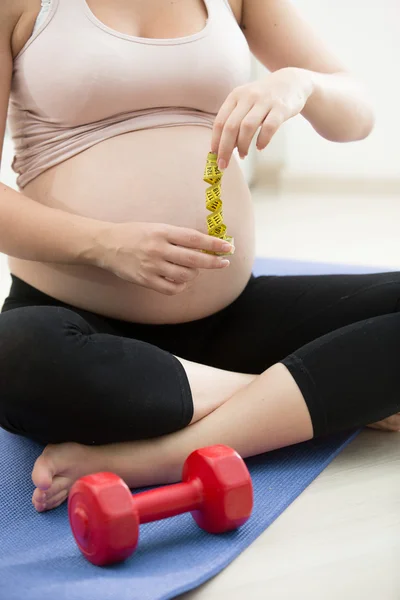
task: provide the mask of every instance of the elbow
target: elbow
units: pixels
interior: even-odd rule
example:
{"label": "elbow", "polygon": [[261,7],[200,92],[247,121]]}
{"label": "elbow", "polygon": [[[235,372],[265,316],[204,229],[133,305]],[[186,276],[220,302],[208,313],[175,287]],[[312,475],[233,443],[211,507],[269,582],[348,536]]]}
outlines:
{"label": "elbow", "polygon": [[375,110],[368,91],[363,84],[346,73],[340,73],[329,76],[333,78],[331,81],[339,81],[342,88],[342,95],[336,96],[335,100],[330,106],[329,117],[325,114],[323,119],[319,113],[319,123],[311,123],[320,135],[329,141],[338,142],[345,142],[360,141],[366,139],[374,129],[375,121]]}
{"label": "elbow", "polygon": [[348,129],[353,131],[353,136],[347,141],[360,141],[366,139],[370,135],[374,128],[375,124],[375,114],[374,107],[368,101],[364,100],[357,108],[353,118],[351,119],[352,127]]}
{"label": "elbow", "polygon": [[365,139],[370,135],[374,128],[375,124],[375,113],[371,105],[370,107],[366,107],[365,113],[360,121],[360,129],[359,136],[354,141],[359,141]]}
{"label": "elbow", "polygon": [[344,143],[360,141],[364,140],[370,135],[374,128],[375,122],[375,114],[372,107],[366,105],[362,107],[358,107],[357,111],[340,120],[340,122],[332,123],[330,127],[314,127],[319,135],[329,141],[340,143]]}
{"label": "elbow", "polygon": [[355,141],[360,141],[365,139],[370,135],[374,128],[375,122],[375,109],[368,90],[363,83],[352,77],[348,74],[341,74],[345,82],[349,81],[348,77],[350,77],[352,92],[352,100],[348,105],[344,115],[343,122],[344,126],[340,133],[342,137],[336,141],[348,142]]}

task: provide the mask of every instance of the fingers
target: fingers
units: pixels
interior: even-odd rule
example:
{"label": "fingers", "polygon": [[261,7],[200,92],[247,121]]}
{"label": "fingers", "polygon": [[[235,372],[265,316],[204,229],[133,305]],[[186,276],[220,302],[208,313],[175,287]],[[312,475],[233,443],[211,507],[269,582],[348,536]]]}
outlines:
{"label": "fingers", "polygon": [[[218,238],[203,233],[195,230],[172,226],[169,226],[167,236],[167,241],[174,245],[197,250],[205,250],[213,252],[228,253],[233,250],[232,246],[227,242]],[[168,257],[167,260],[171,260],[171,262],[176,262]],[[184,265],[188,267],[193,265]]]}
{"label": "fingers", "polygon": [[183,249],[175,249],[174,255],[176,263],[165,262],[159,266],[157,275],[154,275],[149,281],[141,283],[145,286],[167,295],[174,295],[182,292],[186,289],[188,284],[198,276],[200,268],[217,269],[225,268],[230,265],[230,261],[221,257],[207,255],[199,252]]}
{"label": "fingers", "polygon": [[237,142],[237,147],[241,158],[244,158],[248,154],[251,143],[258,129],[268,117],[268,105],[264,103],[265,104],[260,104],[254,105],[241,122]]}
{"label": "fingers", "polygon": [[173,264],[169,262],[164,262],[161,266],[159,270],[159,275],[168,279],[176,283],[188,283],[194,280],[199,274],[199,269],[195,268],[190,268],[176,264]]}
{"label": "fingers", "polygon": [[[217,117],[213,127],[220,132],[220,138],[218,150],[218,165],[223,169],[228,167],[233,151],[236,146],[243,120],[245,119],[252,107],[246,100],[237,104],[227,119],[223,121],[221,117]],[[245,126],[246,133],[246,137],[251,139],[260,123],[260,121],[257,126],[251,125],[252,129],[250,133],[250,126],[247,122]]]}
{"label": "fingers", "polygon": [[259,150],[261,150],[265,148],[271,140],[273,136],[277,131],[280,127],[284,121],[284,117],[278,109],[272,109],[264,120],[260,131],[257,140],[256,145]]}
{"label": "fingers", "polygon": [[157,292],[167,295],[171,296],[180,293],[184,291],[187,285],[186,283],[177,283],[173,281],[168,280],[163,277],[159,276],[154,276],[145,286]]}
{"label": "fingers", "polygon": [[178,247],[171,246],[166,256],[167,260],[172,263],[191,269],[220,269],[228,267],[230,265],[230,261],[225,257],[211,255],[196,251]]}
{"label": "fingers", "polygon": [[[257,148],[261,150],[265,148],[284,121],[284,117],[278,108],[270,110],[270,105],[267,103],[258,103],[249,108],[249,102],[245,101],[238,104],[233,111],[224,124],[219,145],[218,154],[218,165],[220,160],[224,161],[225,165],[228,166],[232,154],[235,147],[237,147],[241,158],[247,156],[252,140],[256,134],[258,128],[261,127],[257,140]],[[222,127],[218,123],[216,127]]]}
{"label": "fingers", "polygon": [[231,114],[237,105],[237,101],[233,94],[229,94],[224,103],[222,104],[214,122],[211,144],[211,151],[218,154],[219,150],[222,133],[226,122],[228,118]]}

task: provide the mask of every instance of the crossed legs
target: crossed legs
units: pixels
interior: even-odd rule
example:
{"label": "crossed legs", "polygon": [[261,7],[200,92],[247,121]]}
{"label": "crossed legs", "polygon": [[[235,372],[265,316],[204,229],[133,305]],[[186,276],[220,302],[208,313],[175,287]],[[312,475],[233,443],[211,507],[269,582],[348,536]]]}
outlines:
{"label": "crossed legs", "polygon": [[[94,446],[67,443],[58,445],[48,445],[35,464],[32,476],[33,482],[37,486],[32,498],[35,508],[40,511],[54,508],[64,501],[73,482],[79,477],[93,472],[104,471],[114,472],[124,479],[130,487],[136,487],[175,482],[180,479],[183,463],[192,450],[217,443],[222,443],[235,448],[243,457],[259,454],[276,448],[297,443],[312,438],[313,431],[309,413],[302,395],[292,376],[283,364],[276,364],[258,376],[231,373],[181,360],[191,385],[195,411],[199,418],[186,428],[172,434],[149,440]],[[206,403],[202,401],[206,395],[209,414],[204,415]],[[208,401],[213,398],[214,406]]]}
{"label": "crossed legs", "polygon": [[[110,470],[119,474],[133,487],[172,482],[179,479],[183,462],[193,448],[225,442],[245,457],[320,436],[378,422],[377,427],[399,430],[400,390],[400,316],[399,307],[400,275],[395,273],[366,276],[264,277],[254,279],[239,299],[218,318],[199,323],[192,347],[206,346],[210,366],[203,365],[200,357],[175,358],[181,353],[161,349],[111,331],[107,323],[92,327],[95,317],[82,318],[78,311],[36,305],[10,310],[0,317],[0,426],[35,439],[66,443],[49,444],[35,464],[32,476],[36,488],[32,499],[38,511],[53,508],[64,500],[73,481],[87,472]],[[200,339],[205,324],[208,328],[208,338]],[[186,398],[186,411],[182,419],[182,397]],[[191,337],[185,328],[184,343]]]}

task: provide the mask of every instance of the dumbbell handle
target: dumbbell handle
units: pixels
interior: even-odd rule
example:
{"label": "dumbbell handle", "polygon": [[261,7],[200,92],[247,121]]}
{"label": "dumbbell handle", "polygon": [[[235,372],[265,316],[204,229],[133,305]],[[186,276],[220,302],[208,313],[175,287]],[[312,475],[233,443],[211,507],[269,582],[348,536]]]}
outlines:
{"label": "dumbbell handle", "polygon": [[203,486],[199,478],[195,478],[187,482],[170,485],[133,495],[133,499],[135,508],[139,517],[139,523],[145,523],[155,521],[171,517],[200,508],[204,498]]}

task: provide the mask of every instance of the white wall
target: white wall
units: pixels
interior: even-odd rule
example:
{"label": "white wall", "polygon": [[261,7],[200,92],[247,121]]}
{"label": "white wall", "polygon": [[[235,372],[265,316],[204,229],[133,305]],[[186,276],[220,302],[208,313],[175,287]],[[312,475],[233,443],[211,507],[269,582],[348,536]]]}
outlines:
{"label": "white wall", "polygon": [[[400,0],[381,0],[377,2],[361,0],[336,0],[332,3],[325,0],[294,0],[297,7],[308,21],[313,25],[320,36],[349,68],[366,83],[375,105],[377,119],[375,129],[368,139],[361,142],[346,144],[331,143],[321,138],[303,118],[297,117],[288,122],[277,135],[278,139],[274,147],[263,152],[259,160],[265,167],[275,163],[277,150],[284,165],[283,177],[287,178],[294,177],[325,176],[378,178],[400,178]],[[266,73],[260,69],[260,74]]]}

